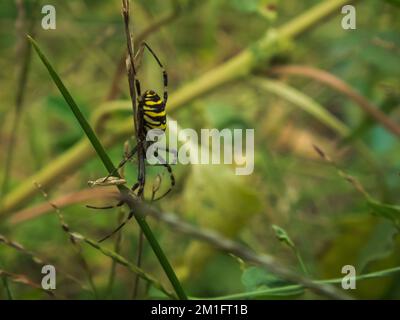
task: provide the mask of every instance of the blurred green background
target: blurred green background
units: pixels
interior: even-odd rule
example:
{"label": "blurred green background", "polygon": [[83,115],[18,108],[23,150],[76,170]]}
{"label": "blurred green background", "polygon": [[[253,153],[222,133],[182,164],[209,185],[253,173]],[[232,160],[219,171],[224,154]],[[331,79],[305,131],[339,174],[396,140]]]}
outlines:
{"label": "blurred green background", "polygon": [[[178,165],[173,167],[177,183],[174,191],[156,205],[165,211],[174,213],[194,225],[213,229],[262,253],[273,255],[282,264],[299,273],[303,272],[298,259],[300,255],[311,277],[317,279],[341,278],[342,265],[355,265],[358,274],[395,267],[400,264],[398,230],[400,211],[394,206],[389,213],[382,204],[399,205],[400,177],[400,153],[398,137],[366,113],[347,94],[323,84],[319,78],[283,73],[271,75],[270,70],[279,65],[294,65],[321,69],[341,80],[394,122],[400,123],[400,40],[399,1],[356,1],[357,30],[344,30],[341,26],[342,13],[338,10],[309,29],[255,69],[253,73],[234,81],[230,81],[174,110],[171,116],[182,128],[255,129],[255,170],[251,176],[235,176],[232,166]],[[47,167],[85,136],[35,52],[27,55],[26,33],[33,34],[85,115],[89,117],[108,100],[124,100],[129,107],[129,91],[124,70],[117,82],[120,90],[112,89],[117,68],[126,47],[120,0],[97,1],[83,0],[41,2],[5,0],[0,2],[0,156],[1,198],[17,189],[28,177]],[[217,0],[191,1],[139,0],[134,3],[133,32],[137,35],[163,17],[169,18],[146,38],[165,65],[169,75],[169,95],[227,61],[246,48],[250,48],[269,31],[286,24],[322,1],[312,0]],[[150,220],[150,224],[189,295],[208,298],[280,286],[284,282],[264,270],[172,230],[163,223]],[[0,235],[17,242],[63,271],[57,274],[56,297],[70,299],[93,299],[93,293],[81,287],[87,284],[87,276],[67,236],[61,229],[56,215],[51,212],[31,217],[29,209],[47,202],[38,189],[35,196],[7,212],[0,213]],[[115,229],[120,209],[95,211],[86,208],[85,204],[108,204],[107,200],[86,199],[61,208],[70,229],[93,239],[98,239]],[[111,260],[92,248],[82,245],[82,252],[101,298],[131,299],[134,275],[121,266],[117,266],[113,286],[109,288]],[[52,200],[87,189],[87,181],[107,174],[98,158],[91,159],[58,179],[53,185],[45,188]],[[41,281],[40,265],[23,253],[0,242],[0,269],[12,273],[24,275],[37,284]],[[347,293],[357,298],[400,299],[400,274],[357,282],[357,289]],[[333,130],[325,118],[305,111],[285,93],[262,81],[271,81],[295,90],[294,96],[306,98],[346,126],[347,130]],[[162,92],[161,73],[151,56],[145,53],[139,74],[143,88]],[[133,220],[123,230],[119,253],[134,264],[138,246],[138,226]],[[325,151],[338,167],[358,180],[378,204],[375,208],[330,164],[319,157],[313,148],[313,144]],[[47,295],[39,290],[7,279],[7,284],[14,298],[27,299],[47,299]],[[165,276],[149,246],[144,243],[142,268],[168,286]],[[43,16],[40,11],[43,4],[53,4],[56,9],[57,30],[43,30],[40,25]],[[132,116],[122,111],[105,120],[103,138]],[[123,139],[119,139],[108,151],[116,165],[123,155]],[[138,298],[158,298],[161,294],[141,281]],[[277,238],[273,225],[282,227],[294,242],[295,250]],[[319,298],[308,290],[263,298]],[[130,184],[135,182],[136,164],[127,164],[125,175]],[[149,168],[147,198],[151,187],[150,182],[162,168]],[[0,299],[7,299],[5,287],[0,285]],[[115,240],[109,240],[103,245],[114,250]],[[80,284],[70,280],[65,272],[79,279]],[[167,185],[168,177],[164,172],[163,187]],[[21,2],[24,10],[16,10]]]}

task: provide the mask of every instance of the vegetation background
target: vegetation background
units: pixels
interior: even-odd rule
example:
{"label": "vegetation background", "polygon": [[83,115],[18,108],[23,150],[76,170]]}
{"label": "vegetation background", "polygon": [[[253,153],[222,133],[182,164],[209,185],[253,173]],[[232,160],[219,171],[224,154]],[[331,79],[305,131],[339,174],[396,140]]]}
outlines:
{"label": "vegetation background", "polygon": [[[211,229],[262,254],[273,256],[274,261],[300,275],[314,279],[339,278],[343,265],[354,265],[359,275],[381,270],[388,271],[371,279],[357,281],[357,289],[344,292],[355,298],[400,299],[400,274],[391,269],[400,265],[398,230],[399,226],[400,154],[398,141],[400,133],[400,72],[399,1],[356,0],[357,30],[344,30],[341,26],[343,1],[296,0],[220,0],[190,1],[137,0],[132,9],[134,37],[145,38],[165,65],[169,75],[171,103],[166,109],[182,128],[255,128],[255,170],[251,176],[236,176],[230,165],[177,165],[173,167],[177,183],[173,192],[154,205],[164,212],[173,213],[199,230]],[[53,264],[57,271],[56,298],[75,299],[109,298],[118,299],[166,297],[157,287],[157,280],[170,290],[170,284],[149,245],[144,241],[140,268],[155,279],[140,282],[134,294],[135,273],[85,242],[72,245],[48,201],[56,204],[70,229],[91,239],[99,239],[113,230],[127,209],[90,210],[84,204],[106,205],[105,193],[113,187],[88,189],[86,182],[106,175],[103,165],[95,155],[77,121],[26,38],[26,34],[33,35],[84,114],[91,122],[115,164],[122,158],[124,140],[133,134],[127,80],[123,63],[126,44],[120,1],[55,0],[57,30],[42,30],[40,7],[50,1],[6,1],[0,3],[0,228],[0,299],[48,299],[48,294],[37,288],[42,278],[42,264]],[[238,298],[280,298],[311,299],[323,296],[302,287],[280,290],[291,283],[280,276],[239,256],[217,250],[218,243],[200,242],[180,229],[172,229],[162,221],[148,219],[150,226],[189,296],[208,298],[237,294]],[[133,265],[137,264],[139,229],[133,218],[120,234],[100,245],[122,255]],[[144,54],[139,74],[143,87],[162,92],[161,72],[150,55]],[[125,175],[130,185],[136,181],[136,163],[126,165]],[[146,196],[151,193],[152,182],[162,168],[150,168]],[[245,51],[251,56],[251,62],[232,60]],[[307,26],[290,24],[304,15]],[[167,188],[168,175],[163,173],[162,188]],[[284,30],[293,31],[289,37],[282,36]],[[311,9],[333,7],[325,12]],[[33,182],[43,184],[41,191]]]}

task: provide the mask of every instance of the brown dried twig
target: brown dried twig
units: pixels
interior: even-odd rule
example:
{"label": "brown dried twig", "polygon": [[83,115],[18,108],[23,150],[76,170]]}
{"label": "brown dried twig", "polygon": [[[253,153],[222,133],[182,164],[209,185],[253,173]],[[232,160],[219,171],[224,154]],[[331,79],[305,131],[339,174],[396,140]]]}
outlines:
{"label": "brown dried twig", "polygon": [[297,274],[280,264],[271,255],[258,255],[249,248],[243,245],[226,238],[211,230],[201,229],[183,221],[174,215],[162,212],[128,195],[123,195],[123,201],[137,214],[149,216],[165,223],[175,230],[181,233],[197,239],[211,244],[221,250],[228,253],[233,254],[244,260],[264,267],[273,273],[285,280],[299,284],[320,295],[335,299],[349,299],[349,297],[330,285],[322,285],[311,279]]}
{"label": "brown dried twig", "polygon": [[16,283],[19,283],[30,287],[36,289],[43,291],[51,297],[55,297],[55,293],[50,290],[43,289],[41,285],[38,284],[25,275],[13,273],[0,269],[0,277],[5,277]]}
{"label": "brown dried twig", "polygon": [[374,119],[384,127],[391,133],[397,137],[400,137],[400,126],[392,120],[378,108],[361,95],[349,85],[342,80],[330,73],[313,67],[296,65],[291,65],[287,66],[272,67],[269,71],[270,73],[288,75],[299,75],[309,77],[327,85],[347,96],[353,101],[368,115]]}
{"label": "brown dried twig", "polygon": [[[160,212],[152,207],[144,204],[139,205],[137,201],[128,195],[123,199],[128,204],[131,210],[135,210],[138,214],[147,215],[165,223],[178,232],[208,243],[223,251],[233,254],[247,261],[261,265],[280,276],[284,279],[298,283],[324,296],[335,298],[347,298],[330,287],[326,288],[325,286],[321,287],[312,280],[299,276],[277,263],[273,257],[265,255],[260,256],[253,252],[248,248],[229,239],[225,238],[213,231],[201,229],[181,220],[174,215]],[[104,197],[111,198],[120,197],[116,192],[108,192]]]}
{"label": "brown dried twig", "polygon": [[[30,257],[34,263],[40,266],[51,264],[52,264],[45,259],[41,257],[37,254],[35,252],[31,251],[24,246],[18,242],[11,240],[3,235],[0,234],[0,243],[4,244],[4,245],[14,249],[23,254]],[[68,279],[74,282],[79,285],[80,288],[87,291],[90,289],[83,284],[82,284],[80,280],[59,268],[60,267],[57,267],[57,271],[62,274]]]}
{"label": "brown dried twig", "polygon": [[[36,20],[34,15],[27,19],[25,6],[22,0],[16,0],[17,14],[16,27],[19,38],[16,49],[17,56],[21,62],[16,64],[19,68],[16,89],[15,102],[15,106],[13,110],[13,115],[10,132],[10,137],[6,149],[5,154],[4,175],[1,183],[0,196],[0,204],[3,197],[8,190],[13,161],[15,145],[17,141],[17,135],[21,119],[25,97],[29,70],[31,58],[31,47],[26,39],[26,33],[34,34],[35,30],[35,24]],[[33,3],[33,8],[37,8],[38,0]]]}
{"label": "brown dried twig", "polygon": [[72,233],[62,214],[60,209],[53,203],[49,201],[48,194],[45,192],[40,184],[35,182],[35,185],[52,208],[53,208],[57,215],[62,228],[64,232],[65,232],[69,235],[69,239],[74,248],[78,258],[79,262],[84,270],[87,276],[89,284],[92,290],[95,297],[98,298],[98,295],[96,287],[94,283],[92,273],[87,262],[83,255],[81,246],[75,239],[72,235]]}
{"label": "brown dried twig", "polygon": [[[103,188],[89,188],[85,189],[65,195],[63,195],[56,199],[52,200],[52,203],[60,209],[67,206],[83,202],[94,199],[102,199],[108,196],[112,192],[110,188],[107,187]],[[7,221],[13,225],[21,223],[36,218],[53,210],[53,206],[51,206],[48,202],[44,202],[35,206],[24,209],[17,212]]]}
{"label": "brown dried twig", "polygon": [[348,174],[341,169],[339,167],[322,149],[315,145],[312,145],[314,149],[321,158],[336,169],[339,175],[347,181],[359,192],[364,196],[367,198],[371,198],[370,196],[361,183],[354,177]]}
{"label": "brown dried twig", "polygon": [[[174,20],[179,16],[180,12],[179,6],[173,6],[172,11],[161,16],[146,28],[142,32],[138,34],[134,41],[134,46],[132,47],[137,47],[142,42],[152,34],[156,32],[166,25]],[[126,59],[127,51],[128,50],[124,49],[115,71],[110,89],[105,100],[109,101],[113,100],[117,98],[120,92],[120,83],[123,77],[126,66]]]}

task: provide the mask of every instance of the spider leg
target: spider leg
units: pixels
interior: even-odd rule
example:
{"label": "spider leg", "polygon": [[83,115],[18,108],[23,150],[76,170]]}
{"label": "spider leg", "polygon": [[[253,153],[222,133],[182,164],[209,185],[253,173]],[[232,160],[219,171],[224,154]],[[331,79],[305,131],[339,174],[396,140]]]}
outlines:
{"label": "spider leg", "polygon": [[[136,146],[127,154],[126,154],[124,158],[115,169],[104,178],[103,181],[104,182],[106,181],[112,176],[120,169],[130,160],[132,159],[132,158],[135,154],[137,150],[137,146]],[[119,201],[116,205],[100,206],[96,206],[86,205],[87,208],[94,209],[111,209],[119,207],[123,205],[123,201]]]}
{"label": "spider leg", "polygon": [[140,184],[141,183],[137,182],[131,187],[131,191],[134,193],[138,188]]}
{"label": "spider leg", "polygon": [[145,183],[145,175],[144,170],[140,170],[138,181],[132,188],[132,189],[135,188],[135,190],[138,189],[137,195],[139,198],[143,195]]}
{"label": "spider leg", "polygon": [[135,79],[135,83],[138,100],[141,96],[141,85],[139,80],[137,79]]}
{"label": "spider leg", "polygon": [[109,234],[104,237],[97,242],[102,242],[106,240],[115,234],[123,228],[126,224],[131,219],[133,215],[133,211],[130,211],[128,217],[115,229]]}
{"label": "spider leg", "polygon": [[170,186],[168,190],[160,196],[156,198],[153,199],[153,201],[157,201],[163,198],[168,194],[171,192],[175,185],[175,177],[172,171],[172,169],[170,165],[160,156],[157,153],[156,156],[159,160],[160,161],[160,165],[164,166],[167,170],[169,174],[170,178]]}
{"label": "spider leg", "polygon": [[[174,157],[173,162],[169,162],[171,161],[167,162],[174,165],[177,163],[178,153],[179,152],[175,149],[171,149],[167,147],[164,148],[160,147],[156,149],[155,156],[158,157],[158,152],[159,150],[164,151],[167,153],[170,153],[174,155]],[[159,166],[164,164],[162,163],[166,163],[166,159],[165,161],[162,157],[160,160],[159,158],[160,162],[162,158],[162,161],[160,164],[154,164],[155,166]]]}
{"label": "spider leg", "polygon": [[106,176],[103,181],[104,182],[109,178],[115,174],[130,160],[131,160],[137,151],[137,146],[135,146],[124,158],[118,165],[115,169]]}
{"label": "spider leg", "polygon": [[[163,76],[163,84],[164,88],[163,97],[163,108],[166,104],[168,99],[168,75],[164,67],[158,57],[147,43],[142,42],[138,51],[134,58],[134,62],[140,63],[141,58],[144,48],[147,48],[154,58],[162,70]],[[139,198],[143,195],[145,183],[145,160],[144,156],[145,152],[144,148],[139,153],[139,157],[142,156],[139,160],[139,170],[138,181],[132,186],[131,191],[134,193],[137,189],[137,195]],[[157,153],[157,157],[160,161],[161,165],[166,168],[170,176],[171,187],[162,195],[154,200],[154,193],[152,199],[154,201],[159,200],[166,196],[171,191],[175,184],[175,178],[173,174],[171,166]],[[111,176],[113,175],[129,161],[141,146],[137,145],[127,157],[120,162],[117,169],[108,175],[105,179],[105,181]],[[134,213],[131,211],[126,219],[111,233],[98,242],[101,242],[107,239],[122,229],[127,222],[131,219]],[[140,81],[136,79],[135,83],[137,96],[141,97]],[[124,203],[120,201],[117,205],[118,207]],[[116,206],[109,206],[101,208],[112,208]],[[171,152],[168,148],[164,151]],[[96,208],[91,206],[90,206],[92,208]],[[135,74],[136,70],[134,70]]]}
{"label": "spider leg", "polygon": [[[164,108],[166,104],[168,99],[168,75],[163,65],[158,57],[148,44],[146,42],[142,42],[140,45],[140,48],[147,48],[154,58],[162,70],[163,74],[163,81],[164,89],[163,102]],[[139,51],[142,50],[144,49],[139,49]]]}
{"label": "spider leg", "polygon": [[143,53],[144,51],[144,47],[143,42],[142,42],[139,47],[139,48],[136,53],[134,57],[135,69],[135,73],[136,71],[136,70],[140,69],[141,64],[142,60]]}
{"label": "spider leg", "polygon": [[[123,228],[129,221],[132,217],[133,215],[133,211],[130,211],[128,217],[115,229],[110,233],[98,241],[98,242],[102,242],[106,240],[111,237]],[[131,190],[133,194],[136,190],[140,185],[140,184],[141,183],[137,182],[132,186]],[[118,206],[120,206],[124,204],[124,201],[121,200],[117,205]],[[103,207],[102,209],[107,209],[117,207],[115,206],[111,206],[107,207]],[[93,208],[95,207],[90,207]]]}
{"label": "spider leg", "polygon": [[116,205],[102,206],[98,206],[86,205],[87,208],[94,209],[111,209],[119,207],[123,205],[124,203],[123,201],[119,201]]}

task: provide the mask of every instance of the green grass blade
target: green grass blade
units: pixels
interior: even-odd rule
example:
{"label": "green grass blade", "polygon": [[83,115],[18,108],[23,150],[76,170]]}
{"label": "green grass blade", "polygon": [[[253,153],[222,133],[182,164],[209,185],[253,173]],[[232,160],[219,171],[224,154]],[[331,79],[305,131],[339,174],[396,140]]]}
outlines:
{"label": "green grass blade", "polygon": [[[28,38],[40,58],[46,67],[50,75],[72,111],[95,150],[109,173],[116,172],[115,167],[97,137],[95,133],[82,113],[58,75],[46,57],[41,50],[36,42],[32,37],[28,36]],[[171,265],[168,260],[154,235],[146,221],[142,216],[134,214],[134,216],[159,261],[176,292],[177,296],[181,299],[188,299]],[[129,189],[123,185],[118,187],[121,193],[129,193]]]}
{"label": "green grass blade", "polygon": [[8,281],[7,277],[6,276],[2,276],[2,281],[8,300],[13,300],[13,296],[12,296]]}
{"label": "green grass blade", "polygon": [[311,115],[319,121],[339,134],[343,137],[348,135],[350,131],[348,127],[338,119],[334,116],[322,106],[314,100],[305,94],[298,90],[291,87],[280,81],[273,80],[269,80],[262,78],[256,78],[254,82],[256,85],[281,97],[292,103],[303,110]]}
{"label": "green grass blade", "polygon": [[[300,285],[290,285],[282,287],[264,289],[248,292],[228,295],[210,298],[203,298],[191,297],[191,299],[221,300],[244,299],[251,299],[263,297],[270,295],[287,295],[287,296],[299,294],[299,292],[295,291],[304,288]],[[384,277],[392,276],[400,272],[400,267],[394,267],[357,276],[356,281],[372,279]],[[343,282],[343,278],[334,278],[336,279],[320,280],[315,280],[316,283],[325,284],[339,284]]]}
{"label": "green grass blade", "polygon": [[69,234],[75,239],[82,241],[99,251],[104,255],[110,258],[117,263],[126,267],[130,271],[134,273],[151,284],[156,288],[161,291],[172,299],[176,299],[173,293],[169,292],[159,281],[149,274],[140,268],[133,264],[123,257],[116,252],[99,245],[97,242],[78,233],[73,232]]}
{"label": "green grass blade", "polygon": [[56,85],[66,101],[79,123],[88,138],[107,169],[109,172],[113,170],[114,166],[111,160],[106,153],[104,149],[93,130],[87,121],[72,97],[66,88],[58,75],[48,60],[42,52],[36,42],[32,37],[28,36],[29,41],[30,41],[41,60],[46,67]]}

